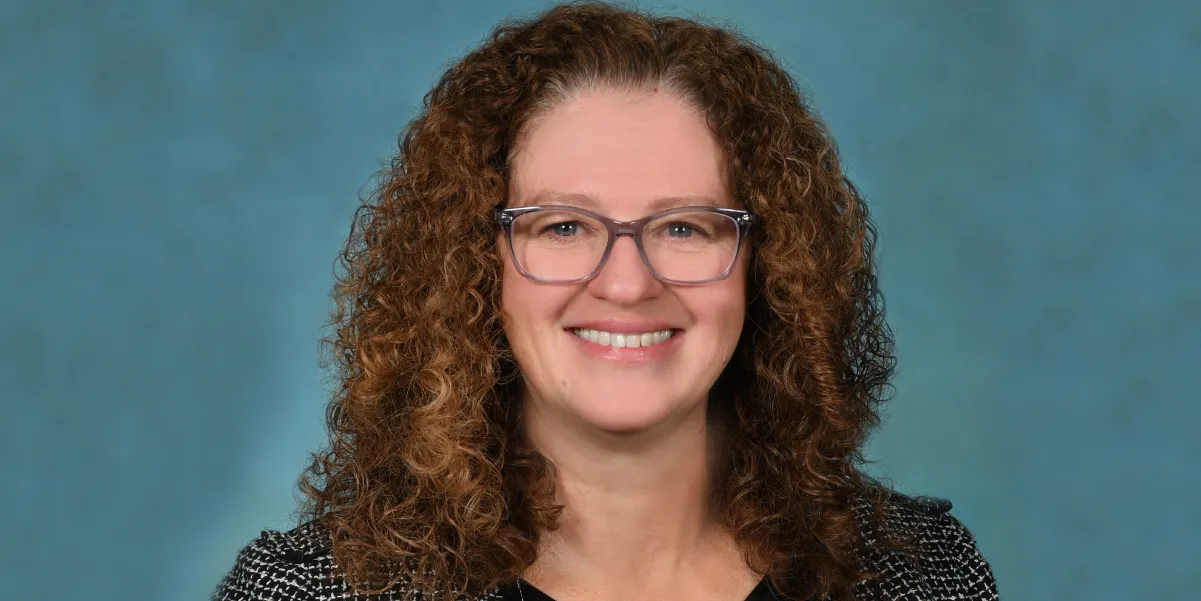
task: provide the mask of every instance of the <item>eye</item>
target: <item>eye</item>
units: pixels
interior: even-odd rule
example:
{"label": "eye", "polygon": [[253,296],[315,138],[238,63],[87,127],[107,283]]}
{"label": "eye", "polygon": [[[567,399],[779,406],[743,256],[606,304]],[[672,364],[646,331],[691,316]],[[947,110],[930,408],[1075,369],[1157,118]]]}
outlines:
{"label": "eye", "polygon": [[675,237],[679,238],[690,237],[697,232],[694,226],[690,224],[682,222],[672,222],[666,228],[667,234],[671,237]]}
{"label": "eye", "polygon": [[548,232],[556,236],[569,237],[579,234],[582,224],[578,221],[561,221],[563,222],[553,223],[544,227],[542,231],[544,233]]}

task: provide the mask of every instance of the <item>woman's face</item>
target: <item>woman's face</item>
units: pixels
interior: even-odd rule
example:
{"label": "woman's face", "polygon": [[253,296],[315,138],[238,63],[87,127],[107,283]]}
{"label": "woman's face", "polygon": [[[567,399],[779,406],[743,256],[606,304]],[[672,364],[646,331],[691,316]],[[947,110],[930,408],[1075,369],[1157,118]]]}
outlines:
{"label": "woman's face", "polygon": [[[544,284],[527,279],[517,271],[502,235],[498,240],[504,261],[503,300],[506,333],[525,382],[525,401],[532,411],[614,433],[645,430],[704,407],[708,392],[733,354],[744,322],[747,255],[745,244],[729,277],[715,282],[690,286],[666,284],[656,279],[644,264],[631,237],[618,237],[603,269],[593,280],[576,284]],[[596,91],[582,94],[550,111],[533,125],[513,159],[508,207],[557,202],[585,208],[616,220],[633,220],[667,208],[701,204],[734,207],[724,179],[722,154],[700,112],[669,93]],[[668,340],[640,348],[613,348],[614,334],[665,332],[673,332]],[[576,333],[579,328],[610,332],[609,345],[602,344],[605,336],[588,333],[590,341]]]}

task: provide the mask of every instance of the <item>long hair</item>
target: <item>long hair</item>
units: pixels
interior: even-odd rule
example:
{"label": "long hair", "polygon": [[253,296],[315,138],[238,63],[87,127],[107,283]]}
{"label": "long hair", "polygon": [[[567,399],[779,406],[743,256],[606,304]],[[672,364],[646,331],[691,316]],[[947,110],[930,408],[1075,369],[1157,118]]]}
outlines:
{"label": "long hair", "polygon": [[655,16],[596,2],[556,6],[531,20],[504,22],[485,43],[446,70],[401,138],[397,154],[355,216],[334,287],[333,329],[325,344],[339,384],[327,410],[329,443],[301,477],[305,518],[328,527],[338,570],[359,591],[383,590],[400,582],[433,598],[448,599],[478,594],[519,576],[534,561],[540,533],[554,528],[561,508],[554,504],[554,467],[522,438],[518,422],[520,374],[504,335],[499,304],[502,267],[491,211],[507,199],[510,156],[531,121],[584,88],[664,86],[702,111],[725,155],[731,189],[737,200],[762,218],[752,234],[747,316],[735,357],[720,377],[710,402],[726,416],[727,447],[713,487],[713,512],[740,544],[748,564],[788,597],[849,597],[855,581],[868,576],[854,558],[860,531],[851,501],[865,490],[862,448],[877,419],[895,361],[874,266],[875,233],[864,200],[843,173],[833,140],[791,77],[763,49],[736,33],[692,20]]}

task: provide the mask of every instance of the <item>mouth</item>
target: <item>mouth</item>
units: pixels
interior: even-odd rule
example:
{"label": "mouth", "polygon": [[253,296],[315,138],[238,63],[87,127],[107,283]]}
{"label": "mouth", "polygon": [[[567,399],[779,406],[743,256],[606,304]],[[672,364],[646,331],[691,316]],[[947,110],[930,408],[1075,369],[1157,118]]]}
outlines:
{"label": "mouth", "polygon": [[621,349],[649,348],[664,344],[675,337],[682,330],[674,329],[668,329],[644,332],[626,333],[620,333],[601,330],[582,328],[568,328],[567,331],[579,338],[590,343],[605,347]]}

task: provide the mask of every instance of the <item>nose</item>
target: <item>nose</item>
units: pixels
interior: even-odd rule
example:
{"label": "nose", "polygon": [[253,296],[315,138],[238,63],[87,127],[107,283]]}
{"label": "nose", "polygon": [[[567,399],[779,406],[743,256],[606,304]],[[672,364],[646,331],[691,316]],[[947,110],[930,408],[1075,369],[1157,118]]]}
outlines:
{"label": "nose", "polygon": [[632,305],[644,300],[657,297],[663,292],[664,286],[651,272],[640,255],[634,239],[630,236],[622,235],[617,238],[607,259],[597,276],[588,282],[588,290],[595,297],[602,298],[619,305]]}

